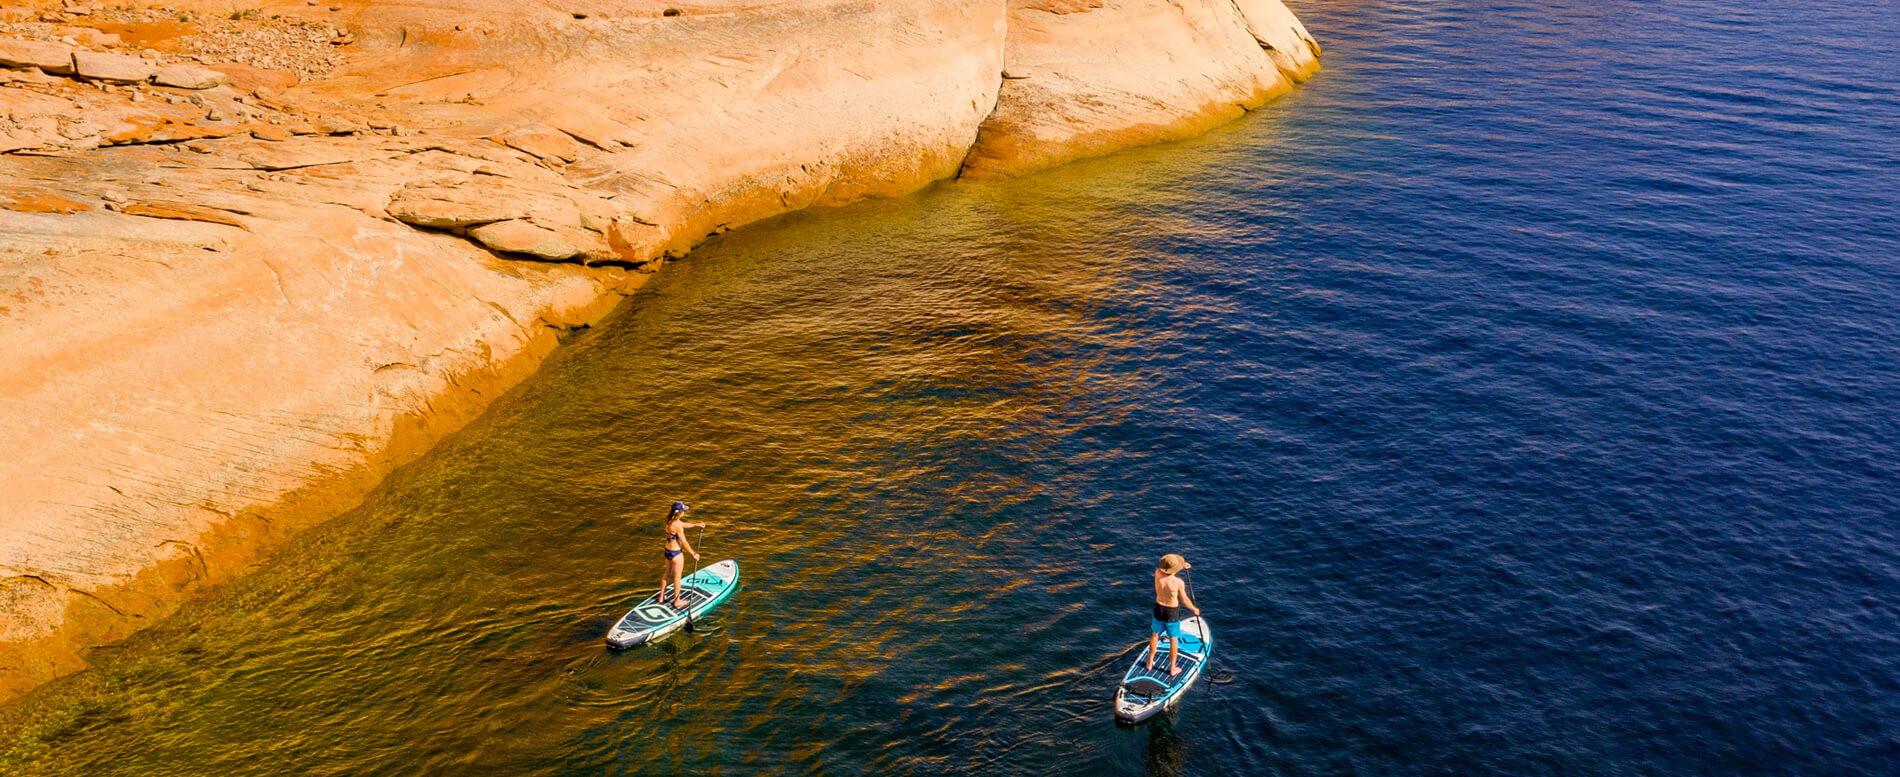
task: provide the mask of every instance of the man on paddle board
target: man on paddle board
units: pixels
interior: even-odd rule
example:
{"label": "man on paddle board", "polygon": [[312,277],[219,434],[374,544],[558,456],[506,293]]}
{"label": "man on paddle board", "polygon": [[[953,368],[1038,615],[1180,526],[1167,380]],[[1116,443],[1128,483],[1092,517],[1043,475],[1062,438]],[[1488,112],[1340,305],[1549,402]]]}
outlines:
{"label": "man on paddle board", "polygon": [[683,515],[689,510],[685,502],[675,501],[665,522],[663,549],[666,562],[662,575],[661,597],[665,596],[669,575],[673,581],[673,606],[677,609],[683,609],[681,584],[685,562],[683,554],[691,554],[697,563],[700,556],[687,539],[686,529],[705,527],[703,523],[696,524],[683,521]]}
{"label": "man on paddle board", "polygon": [[1178,675],[1179,640],[1184,636],[1180,626],[1183,606],[1197,617],[1201,613],[1185,589],[1184,581],[1176,575],[1191,567],[1181,555],[1170,553],[1161,558],[1154,573],[1154,585],[1155,593],[1150,642],[1146,668],[1152,672],[1160,638],[1164,636],[1168,637],[1170,650],[1169,667],[1170,676]]}

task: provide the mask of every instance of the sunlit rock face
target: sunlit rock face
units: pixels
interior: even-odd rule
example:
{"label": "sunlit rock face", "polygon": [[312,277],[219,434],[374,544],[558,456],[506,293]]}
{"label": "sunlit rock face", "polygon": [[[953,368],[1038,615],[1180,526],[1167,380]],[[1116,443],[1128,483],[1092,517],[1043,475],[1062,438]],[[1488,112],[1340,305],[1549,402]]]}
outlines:
{"label": "sunlit rock face", "polygon": [[236,574],[299,527],[335,514],[540,364],[562,331],[594,322],[657,268],[713,233],[791,210],[906,193],[946,177],[1020,172],[1197,132],[1260,104],[1316,69],[1318,47],[1278,0],[1042,0],[804,0],[779,4],[453,0],[394,2],[271,0],[235,10],[227,0],[176,0],[159,6],[32,0],[0,9],[0,672],[0,699],[86,665],[81,650],[119,638],[171,612],[184,597]]}
{"label": "sunlit rock face", "polygon": [[984,123],[963,170],[965,175],[1017,174],[1134,146],[1193,136],[1261,105],[1318,69],[1318,46],[1297,19],[1276,0],[1011,0],[1009,12],[1004,78],[996,108]]}

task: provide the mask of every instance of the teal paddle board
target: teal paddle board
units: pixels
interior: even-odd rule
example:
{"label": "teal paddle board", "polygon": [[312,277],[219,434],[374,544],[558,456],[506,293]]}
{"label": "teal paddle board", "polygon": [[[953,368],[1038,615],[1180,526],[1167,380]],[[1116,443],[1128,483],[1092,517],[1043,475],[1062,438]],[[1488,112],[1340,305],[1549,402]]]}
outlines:
{"label": "teal paddle board", "polygon": [[633,608],[611,628],[605,640],[610,648],[621,649],[662,639],[685,626],[689,609],[693,618],[699,618],[725,601],[738,588],[739,572],[736,560],[727,559],[713,564],[684,577],[679,598],[685,603],[684,609],[672,607],[673,591],[671,586],[649,597]]}

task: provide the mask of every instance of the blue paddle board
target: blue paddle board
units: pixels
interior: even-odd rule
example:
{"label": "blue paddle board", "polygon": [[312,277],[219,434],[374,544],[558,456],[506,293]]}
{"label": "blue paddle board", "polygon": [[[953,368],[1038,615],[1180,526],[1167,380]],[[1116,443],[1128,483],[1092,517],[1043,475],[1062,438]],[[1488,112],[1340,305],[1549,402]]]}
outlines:
{"label": "blue paddle board", "polygon": [[1180,674],[1171,676],[1168,671],[1169,643],[1166,638],[1161,639],[1156,649],[1154,669],[1147,669],[1148,649],[1144,646],[1117,688],[1115,696],[1115,714],[1118,722],[1139,723],[1165,710],[1171,711],[1177,708],[1181,699],[1203,672],[1212,652],[1211,630],[1203,618],[1195,616],[1179,622],[1184,637],[1179,640],[1179,657],[1176,665],[1181,669]]}

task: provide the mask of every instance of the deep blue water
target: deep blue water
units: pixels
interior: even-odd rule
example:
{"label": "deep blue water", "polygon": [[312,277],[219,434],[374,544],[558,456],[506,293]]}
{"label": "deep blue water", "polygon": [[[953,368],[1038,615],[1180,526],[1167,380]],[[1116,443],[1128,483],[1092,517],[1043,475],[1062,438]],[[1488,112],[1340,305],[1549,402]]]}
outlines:
{"label": "deep blue water", "polygon": [[[945,185],[911,198],[793,216],[724,237],[680,263],[471,428],[222,595],[100,657],[100,671],[48,688],[36,703],[69,719],[29,766],[76,774],[503,774],[1900,775],[1900,329],[1900,6],[1560,0],[1538,4],[1301,2],[1294,8],[1326,47],[1326,70],[1292,95],[1209,137],[997,183]],[[1188,555],[1229,683],[1199,687],[1179,715],[1133,730],[1113,725],[1107,698],[1146,626],[1147,570],[1167,551]],[[707,558],[739,557],[746,587],[702,635],[613,655],[599,641],[616,614],[651,591],[658,515],[676,497],[713,522]]]}
{"label": "deep blue water", "polygon": [[1900,96],[1889,75],[1900,71],[1900,5],[1559,2],[1555,4],[1302,4],[1303,18],[1328,46],[1328,75],[1270,114],[1278,135],[1249,182],[1227,182],[1211,224],[1249,224],[1195,252],[1246,257],[1209,286],[1249,310],[1257,331],[1206,340],[1259,366],[1205,385],[1198,407],[1247,420],[1259,433],[1199,443],[1258,470],[1222,476],[1220,511],[1261,521],[1233,578],[1250,582],[1258,655],[1230,655],[1264,686],[1252,725],[1266,734],[1247,773],[1900,773],[1900,411],[1900,204]]}
{"label": "deep blue water", "polygon": [[1275,142],[1232,155],[1250,174],[1211,182],[1209,232],[1245,223],[1193,252],[1234,257],[1232,267],[1191,285],[1249,312],[1200,342],[1250,364],[1196,370],[1195,407],[1250,426],[1194,444],[1224,464],[1190,479],[1223,494],[1181,505],[1258,521],[1239,545],[1196,543],[1248,559],[1217,574],[1249,587],[1250,653],[1230,656],[1259,687],[1232,740],[1262,735],[1237,773],[1510,774],[1900,774],[1900,412],[1900,95],[1888,74],[1900,73],[1900,5],[1559,2],[1553,3],[1301,4],[1302,18],[1328,46],[1327,74],[1267,117]]}

